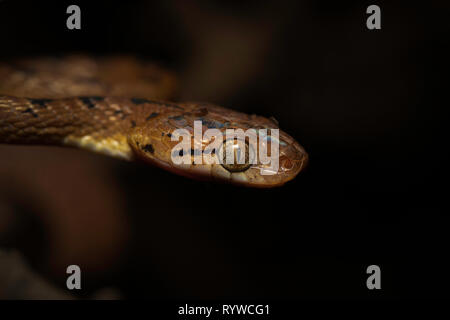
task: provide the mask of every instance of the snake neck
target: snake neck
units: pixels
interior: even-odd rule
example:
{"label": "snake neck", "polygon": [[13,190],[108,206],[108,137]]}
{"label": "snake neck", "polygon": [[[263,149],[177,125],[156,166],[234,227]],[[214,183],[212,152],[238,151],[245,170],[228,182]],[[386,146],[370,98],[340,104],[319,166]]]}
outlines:
{"label": "snake neck", "polygon": [[[133,112],[114,103],[102,103],[104,99],[99,97],[83,97],[53,100],[49,99],[34,99],[5,96],[0,96],[0,143],[21,144],[55,145],[77,147],[123,159],[132,160],[132,153],[127,141],[127,132],[137,123],[133,119]],[[126,117],[132,120],[125,121]]]}
{"label": "snake neck", "polygon": [[135,156],[128,141],[129,134],[140,127],[148,126],[150,121],[155,118],[168,115],[172,111],[183,111],[183,107],[174,103],[150,100],[141,98],[96,97],[81,97],[54,99],[39,99],[23,98],[0,95],[0,143],[21,144],[57,145],[75,147],[126,160],[134,160]]}

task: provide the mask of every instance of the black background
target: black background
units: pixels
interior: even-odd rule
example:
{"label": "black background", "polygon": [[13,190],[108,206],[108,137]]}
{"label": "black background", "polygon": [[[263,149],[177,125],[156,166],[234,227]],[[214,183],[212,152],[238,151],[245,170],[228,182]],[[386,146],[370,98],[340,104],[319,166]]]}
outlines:
{"label": "black background", "polygon": [[[189,61],[196,53],[195,42],[209,23],[226,24],[227,18],[255,25],[278,20],[261,68],[243,81],[237,89],[216,92],[213,86],[207,90],[183,91],[179,99],[204,100],[241,111],[275,117],[283,130],[295,137],[310,154],[310,163],[306,171],[284,187],[271,190],[257,190],[193,181],[138,164],[115,162],[114,177],[118,180],[127,203],[127,215],[131,221],[132,235],[120,268],[104,277],[92,276],[80,296],[106,284],[116,287],[128,298],[262,298],[349,298],[448,297],[448,221],[444,203],[448,190],[445,175],[447,141],[444,136],[448,101],[447,47],[449,26],[446,22],[449,7],[442,2],[362,1],[190,1],[192,6],[202,8],[203,16],[220,14],[224,19],[211,19],[200,28],[187,29],[174,9],[181,1],[148,2],[72,1],[6,1],[0,2],[0,57],[4,59],[18,56],[57,55],[74,52],[85,52],[93,54],[130,53],[154,60],[183,75],[189,70]],[[369,291],[366,287],[366,267],[372,264],[380,265],[382,273],[382,291]],[[71,3],[80,5],[82,12],[82,30],[67,30],[65,10]],[[368,4],[378,4],[382,11],[382,30],[370,31],[365,27]],[[221,63],[242,58],[231,50]],[[189,10],[183,13],[191,20],[200,19]],[[222,77],[219,69],[211,77]]]}

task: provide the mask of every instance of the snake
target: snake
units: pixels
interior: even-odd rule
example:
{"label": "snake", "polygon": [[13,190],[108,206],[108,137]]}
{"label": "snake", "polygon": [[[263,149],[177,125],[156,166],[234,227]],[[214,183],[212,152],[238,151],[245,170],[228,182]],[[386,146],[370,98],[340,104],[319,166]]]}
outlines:
{"label": "snake", "polygon": [[[276,119],[236,111],[209,103],[197,102],[172,102],[178,83],[175,75],[154,63],[131,56],[94,57],[85,55],[68,55],[59,57],[38,57],[14,59],[0,63],[0,143],[23,145],[48,145],[78,148],[124,160],[144,162],[180,175],[197,180],[223,182],[246,187],[267,188],[281,186],[293,179],[304,169],[308,161],[308,154],[296,140],[280,129]],[[262,172],[270,165],[259,160],[250,162],[247,149],[243,163],[231,163],[221,162],[197,163],[194,156],[204,154],[207,148],[216,138],[194,137],[195,121],[201,121],[202,129],[216,129],[225,135],[227,129],[240,130],[269,130],[278,129],[278,165],[269,175]],[[181,154],[189,161],[177,164],[173,159],[174,149],[179,142],[172,135],[179,128],[193,134],[191,154]],[[229,140],[217,141],[225,148]],[[220,153],[213,149],[209,151],[219,158]],[[231,146],[237,143],[234,139]],[[265,142],[269,145],[274,141]]]}

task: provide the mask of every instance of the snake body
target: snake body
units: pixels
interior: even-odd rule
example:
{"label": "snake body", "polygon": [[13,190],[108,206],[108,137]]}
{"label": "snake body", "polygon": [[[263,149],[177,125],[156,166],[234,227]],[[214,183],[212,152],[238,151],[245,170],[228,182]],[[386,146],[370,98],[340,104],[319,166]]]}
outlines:
{"label": "snake body", "polygon": [[[272,175],[262,175],[260,169],[266,165],[259,163],[241,167],[226,166],[219,164],[174,164],[170,157],[177,141],[172,141],[172,132],[181,128],[193,133],[194,121],[201,120],[204,129],[213,128],[223,132],[227,129],[278,129],[278,124],[273,120],[254,115],[250,115],[205,103],[178,103],[162,101],[170,98],[176,86],[173,75],[153,65],[129,57],[93,58],[82,56],[70,56],[62,58],[46,58],[23,60],[0,64],[0,142],[12,144],[38,144],[76,147],[131,161],[142,160],[181,175],[204,180],[218,180],[253,187],[268,187],[279,186],[292,179],[304,168],[308,158],[307,153],[293,138],[280,130],[279,139],[279,169]],[[192,141],[197,148],[192,149],[192,159],[196,153],[202,153],[210,141]]]}

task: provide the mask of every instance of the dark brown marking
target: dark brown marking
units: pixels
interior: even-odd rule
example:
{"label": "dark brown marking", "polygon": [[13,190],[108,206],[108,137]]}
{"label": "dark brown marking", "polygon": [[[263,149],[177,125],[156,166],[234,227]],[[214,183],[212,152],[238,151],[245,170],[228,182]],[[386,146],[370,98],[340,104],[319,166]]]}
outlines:
{"label": "dark brown marking", "polygon": [[92,101],[90,97],[80,97],[79,99],[89,108],[87,109],[91,109],[95,108],[95,104]]}
{"label": "dark brown marking", "polygon": [[149,115],[146,119],[146,121],[147,121],[159,115],[159,113],[155,112],[153,112],[153,113]]}
{"label": "dark brown marking", "polygon": [[131,120],[131,126],[132,128],[136,127],[136,122],[133,120]]}
{"label": "dark brown marking", "polygon": [[151,103],[151,101],[147,99],[143,98],[131,98],[131,100],[134,104],[138,105],[147,103]]}
{"label": "dark brown marking", "polygon": [[27,108],[27,109],[22,112],[25,113],[29,113],[35,118],[39,117],[38,116],[33,110],[32,108]]}
{"label": "dark brown marking", "polygon": [[148,152],[152,154],[154,153],[154,149],[152,145],[151,144],[147,144],[141,149],[144,150],[146,152]]}
{"label": "dark brown marking", "polygon": [[185,109],[180,106],[172,103],[167,103],[167,102],[165,103],[161,103],[161,105],[163,105],[167,107],[170,107],[182,110],[183,110]]}
{"label": "dark brown marking", "polygon": [[202,121],[202,125],[206,126],[208,128],[222,128],[226,125],[222,123],[214,120],[205,119],[201,117],[198,120]]}
{"label": "dark brown marking", "polygon": [[52,101],[51,99],[27,99],[29,100],[31,104],[39,106],[40,108],[44,108],[46,107],[46,103],[48,103]]}
{"label": "dark brown marking", "polygon": [[184,118],[184,117],[183,115],[180,115],[176,116],[172,116],[168,118],[170,119],[177,120],[177,121],[185,119]]}

